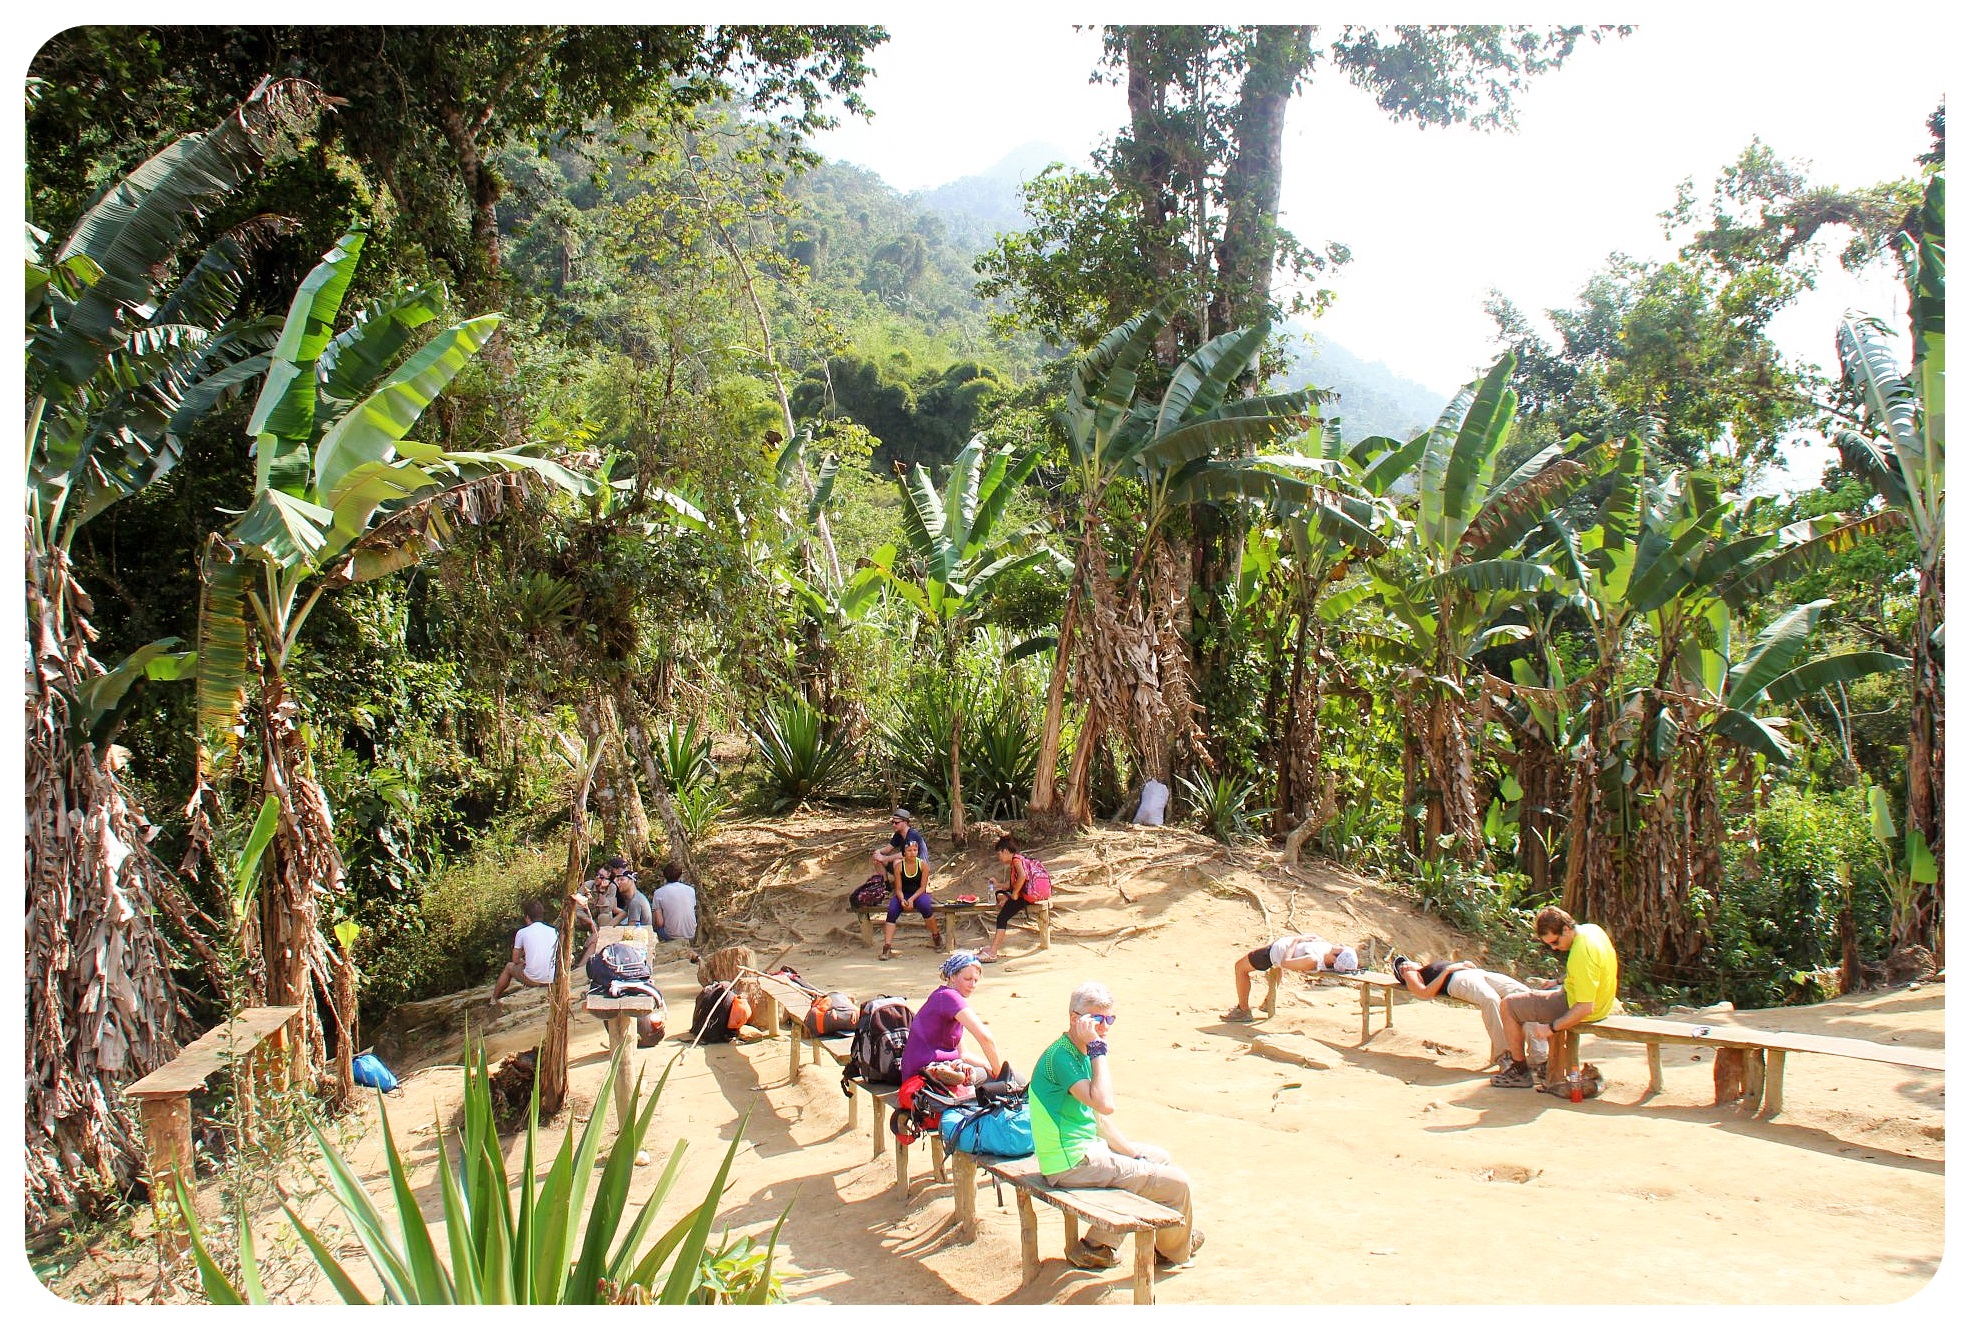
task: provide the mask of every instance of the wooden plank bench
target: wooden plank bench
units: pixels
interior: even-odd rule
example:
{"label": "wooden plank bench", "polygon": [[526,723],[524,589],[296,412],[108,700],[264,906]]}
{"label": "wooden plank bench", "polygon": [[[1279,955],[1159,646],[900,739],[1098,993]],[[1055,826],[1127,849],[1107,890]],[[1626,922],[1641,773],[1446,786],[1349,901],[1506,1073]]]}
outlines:
{"label": "wooden plank bench", "polygon": [[[892,1146],[898,1199],[907,1202],[909,1191],[909,1160],[910,1144],[897,1139],[888,1129],[891,1114],[898,1106],[899,1087],[870,1085],[859,1080],[851,1080],[850,1129],[855,1128],[856,1108],[861,1097],[868,1097],[872,1105],[872,1159],[882,1157],[886,1137]],[[940,1134],[933,1132],[926,1137],[930,1142],[933,1179],[940,1182],[945,1180],[945,1148]]]}
{"label": "wooden plank bench", "polygon": [[236,1078],[236,1092],[241,1098],[243,1118],[251,1118],[255,1084],[286,1085],[290,1071],[292,1024],[301,1010],[296,1006],[246,1008],[236,1018],[201,1035],[167,1063],[122,1090],[124,1097],[138,1101],[147,1155],[147,1170],[154,1207],[173,1196],[172,1178],[181,1178],[188,1191],[195,1185],[191,1129],[191,1098],[216,1071],[243,1067],[249,1074]]}
{"label": "wooden plank bench", "polygon": [[[620,1050],[627,1048],[621,1073],[613,1086],[618,1132],[630,1124],[630,1104],[634,1080],[633,1055],[636,1045],[635,1034],[636,1016],[656,1011],[657,1001],[643,994],[611,998],[587,995],[584,1010],[605,1020],[612,1057]],[[606,926],[597,930],[590,948],[594,950],[619,942],[636,947],[642,954],[647,965],[655,937],[653,930],[642,926]]]}
{"label": "wooden plank bench", "polygon": [[1146,1306],[1154,1303],[1155,1237],[1158,1229],[1183,1223],[1181,1212],[1118,1188],[1057,1188],[1046,1183],[1032,1155],[1014,1158],[951,1151],[954,1200],[960,1231],[967,1240],[977,1237],[976,1197],[979,1169],[1015,1189],[1020,1223],[1022,1286],[1037,1277],[1040,1263],[1035,1200],[1061,1211],[1065,1224],[1065,1250],[1072,1251],[1079,1241],[1081,1222],[1134,1234],[1132,1275],[1133,1303]]}
{"label": "wooden plank bench", "polygon": [[1944,1070],[1944,1050],[1887,1044],[1853,1038],[1764,1030],[1721,1023],[1702,1024],[1618,1014],[1555,1033],[1548,1064],[1547,1085],[1561,1082],[1578,1061],[1578,1034],[1583,1031],[1613,1040],[1642,1043],[1647,1047],[1650,1095],[1662,1090],[1661,1047],[1666,1044],[1741,1051],[1746,1060],[1745,1097],[1757,1103],[1757,1115],[1769,1120],[1783,1110],[1783,1077],[1788,1053],[1808,1053],[1846,1057],[1939,1072]]}
{"label": "wooden plank bench", "polygon": [[[988,928],[997,915],[998,905],[991,901],[974,902],[936,901],[935,906],[947,943],[954,945],[956,941],[954,919],[976,917],[984,919]],[[887,920],[887,902],[871,907],[851,907],[850,913],[857,919],[864,943],[873,947],[878,944],[876,925]],[[1051,949],[1051,911],[1054,901],[1050,899],[1030,904],[1026,913],[1035,923],[1039,933],[1041,949]],[[905,914],[914,915],[916,911],[910,910]]]}
{"label": "wooden plank bench", "polygon": [[[1391,974],[1371,971],[1340,972],[1310,971],[1314,978],[1356,984],[1360,990],[1361,1042],[1366,1044],[1370,1037],[1371,1000],[1376,993],[1381,995],[1385,1029],[1392,1027],[1394,998],[1396,991],[1407,991],[1403,984]],[[1276,1016],[1277,999],[1284,972],[1276,966],[1266,970],[1268,989],[1263,1008],[1269,1016]],[[1451,997],[1446,991],[1442,997]]]}

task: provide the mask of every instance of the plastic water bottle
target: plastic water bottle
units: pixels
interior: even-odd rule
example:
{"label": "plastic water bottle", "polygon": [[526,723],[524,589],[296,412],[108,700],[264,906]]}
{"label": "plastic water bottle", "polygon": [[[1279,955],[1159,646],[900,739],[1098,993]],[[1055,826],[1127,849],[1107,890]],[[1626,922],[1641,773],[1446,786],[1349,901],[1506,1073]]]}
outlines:
{"label": "plastic water bottle", "polygon": [[1577,1104],[1583,1102],[1583,1095],[1581,1073],[1577,1068],[1568,1072],[1567,1080],[1568,1086],[1568,1097],[1570,1102]]}

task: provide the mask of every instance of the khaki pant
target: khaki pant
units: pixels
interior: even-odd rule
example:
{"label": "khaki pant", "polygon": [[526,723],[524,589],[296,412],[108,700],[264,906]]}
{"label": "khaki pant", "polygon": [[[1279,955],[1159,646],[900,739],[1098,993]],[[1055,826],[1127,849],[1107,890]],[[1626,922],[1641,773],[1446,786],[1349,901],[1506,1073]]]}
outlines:
{"label": "khaki pant", "polygon": [[[1494,1060],[1508,1047],[1500,1011],[1501,1001],[1530,994],[1528,987],[1511,976],[1496,972],[1471,969],[1452,971],[1446,980],[1445,991],[1450,996],[1478,1007],[1491,1044],[1490,1057]],[[1548,1051],[1545,1040],[1528,1040],[1528,1060],[1537,1063],[1547,1059]]]}
{"label": "khaki pant", "polygon": [[[1126,1190],[1181,1212],[1183,1223],[1157,1230],[1155,1245],[1158,1253],[1171,1262],[1189,1261],[1192,1216],[1190,1179],[1185,1171],[1174,1165],[1168,1152],[1157,1146],[1137,1143],[1144,1157],[1136,1160],[1118,1155],[1098,1139],[1080,1163],[1061,1173],[1046,1175],[1048,1184],[1061,1187],[1114,1187]],[[1094,1245],[1115,1248],[1122,1236],[1119,1231],[1096,1225],[1089,1228],[1085,1240]]]}

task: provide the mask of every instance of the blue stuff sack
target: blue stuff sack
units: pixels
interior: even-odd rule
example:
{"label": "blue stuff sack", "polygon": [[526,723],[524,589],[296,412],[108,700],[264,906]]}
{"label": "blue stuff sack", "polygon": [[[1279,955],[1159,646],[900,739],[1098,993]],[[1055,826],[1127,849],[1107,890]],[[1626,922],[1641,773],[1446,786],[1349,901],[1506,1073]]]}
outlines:
{"label": "blue stuff sack", "polygon": [[940,1132],[950,1148],[968,1153],[1010,1157],[1019,1157],[1032,1154],[1035,1147],[1028,1110],[1023,1103],[1014,1108],[966,1106],[948,1110],[940,1121]]}
{"label": "blue stuff sack", "polygon": [[358,1085],[374,1088],[387,1093],[398,1088],[398,1078],[374,1054],[364,1053],[353,1057],[353,1078]]}

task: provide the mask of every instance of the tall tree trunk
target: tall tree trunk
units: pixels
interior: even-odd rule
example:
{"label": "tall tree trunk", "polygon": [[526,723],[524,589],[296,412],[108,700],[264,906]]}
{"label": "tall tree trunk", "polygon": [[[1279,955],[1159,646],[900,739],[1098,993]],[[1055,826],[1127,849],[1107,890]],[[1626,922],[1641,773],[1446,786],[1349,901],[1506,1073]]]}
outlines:
{"label": "tall tree trunk", "polygon": [[1921,944],[1933,951],[1939,970],[1944,962],[1943,916],[1944,900],[1944,720],[1941,672],[1931,638],[1943,620],[1944,594],[1940,548],[1932,558],[1926,558],[1919,577],[1917,614],[1912,655],[1912,696],[1908,756],[1908,815],[1910,824],[1926,839],[1935,860],[1938,882],[1921,887],[1901,933],[1894,940],[1897,945]]}
{"label": "tall tree trunk", "polygon": [[104,672],[90,651],[89,602],[70,574],[65,552],[39,547],[30,526],[26,564],[27,637],[25,778],[26,994],[25,1206],[28,1225],[38,1228],[64,1210],[109,1201],[143,1175],[143,1151],[137,1126],[116,1087],[152,1071],[177,1054],[184,1013],[170,973],[171,948],[159,928],[158,906],[176,917],[194,945],[202,946],[190,908],[148,846],[156,831],[125,787],[109,750],[77,740],[71,728],[77,689]]}
{"label": "tall tree trunk", "polygon": [[581,895],[587,849],[587,803],[594,776],[603,752],[603,727],[596,707],[579,703],[577,711],[586,749],[572,791],[569,845],[560,904],[556,920],[557,935],[555,976],[551,987],[548,1022],[536,1067],[541,1113],[544,1118],[559,1112],[566,1098],[568,1079],[568,1027],[572,1012],[571,966],[572,962],[571,938],[576,905]]}
{"label": "tall tree trunk", "polygon": [[953,700],[949,753],[950,826],[954,847],[962,849],[967,843],[968,837],[961,776],[963,713],[962,703]]}
{"label": "tall tree trunk", "polygon": [[1270,289],[1277,247],[1277,216],[1281,189],[1283,130],[1288,106],[1296,84],[1312,60],[1311,26],[1265,25],[1252,28],[1237,112],[1235,150],[1221,183],[1226,218],[1216,252],[1211,327],[1222,329],[1247,327],[1269,317]]}
{"label": "tall tree trunk", "polygon": [[316,992],[332,993],[334,977],[327,940],[320,926],[322,903],[341,898],[346,872],[334,839],[331,813],[325,794],[312,772],[312,762],[298,723],[298,704],[290,697],[279,656],[266,654],[261,685],[262,796],[275,797],[280,812],[260,880],[260,945],[264,966],[264,990],[258,997],[265,1005],[300,1007],[301,1037],[293,1046],[294,1082],[307,1085],[326,1062],[326,1044]]}
{"label": "tall tree trunk", "polygon": [[683,866],[687,880],[703,892],[705,884],[696,861],[695,852],[675,805],[674,797],[654,759],[653,751],[647,735],[642,709],[627,681],[623,680],[617,684],[617,706],[629,746],[641,765],[660,819],[665,827],[670,856]]}
{"label": "tall tree trunk", "polygon": [[1064,711],[1068,676],[1073,656],[1082,595],[1091,572],[1090,549],[1100,550],[1092,517],[1084,511],[1081,535],[1069,581],[1058,632],[1055,658],[1050,675],[1033,788],[1027,810],[1029,817],[1053,817],[1059,798],[1057,772],[1064,721]]}

